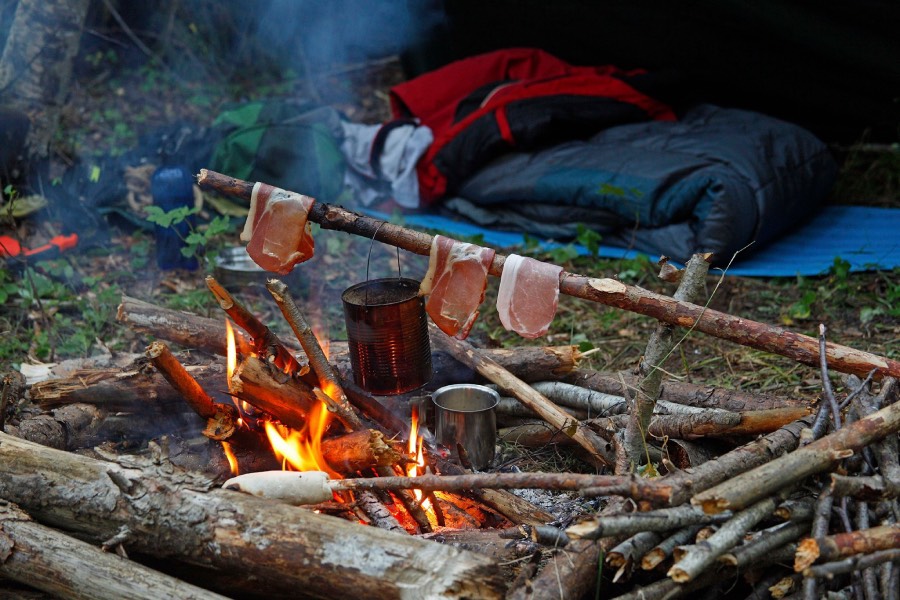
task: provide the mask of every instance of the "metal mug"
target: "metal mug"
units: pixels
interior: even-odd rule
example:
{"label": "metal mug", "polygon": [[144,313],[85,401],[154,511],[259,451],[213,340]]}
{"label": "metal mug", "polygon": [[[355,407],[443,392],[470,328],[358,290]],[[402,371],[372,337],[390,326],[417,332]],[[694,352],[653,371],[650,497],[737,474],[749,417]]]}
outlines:
{"label": "metal mug", "polygon": [[494,458],[496,435],[496,422],[495,409],[500,399],[496,391],[484,386],[472,384],[455,384],[439,388],[430,396],[434,405],[435,435],[438,441],[450,449],[454,456],[458,456],[456,445],[459,444],[464,448],[469,461],[475,469],[481,470],[490,465]]}

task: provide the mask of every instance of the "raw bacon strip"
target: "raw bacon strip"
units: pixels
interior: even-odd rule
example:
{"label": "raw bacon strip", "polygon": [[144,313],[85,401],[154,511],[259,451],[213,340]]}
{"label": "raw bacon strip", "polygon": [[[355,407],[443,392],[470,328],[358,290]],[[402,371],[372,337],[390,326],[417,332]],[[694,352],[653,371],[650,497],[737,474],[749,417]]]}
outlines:
{"label": "raw bacon strip", "polygon": [[505,260],[498,292],[497,307],[501,322],[507,330],[513,331],[526,338],[536,338],[546,334],[553,319],[557,308],[559,293],[559,279],[563,269],[557,266],[514,254],[510,254]]}
{"label": "raw bacon strip", "polygon": [[288,274],[296,264],[313,257],[314,243],[307,220],[308,214],[315,201],[313,198],[257,182],[252,190],[250,211],[241,236],[242,241],[249,241],[247,250],[252,259],[263,269],[283,275]]}
{"label": "raw bacon strip", "polygon": [[462,339],[466,338],[478,315],[478,307],[484,300],[488,271],[495,254],[494,250],[436,235],[432,242],[428,271],[420,285],[419,294],[428,297],[426,303],[426,311],[438,327],[447,334]]}

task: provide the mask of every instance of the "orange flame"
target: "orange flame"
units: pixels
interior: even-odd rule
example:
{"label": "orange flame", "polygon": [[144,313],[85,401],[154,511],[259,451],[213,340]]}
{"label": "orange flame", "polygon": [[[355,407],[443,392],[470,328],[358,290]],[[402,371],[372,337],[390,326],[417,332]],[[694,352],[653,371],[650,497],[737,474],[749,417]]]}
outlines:
{"label": "orange flame", "polygon": [[313,470],[325,471],[332,478],[341,478],[340,474],[334,471],[326,462],[321,451],[321,440],[330,420],[330,415],[323,403],[319,402],[315,404],[308,417],[306,426],[301,430],[295,430],[283,425],[265,422],[265,429],[270,443],[276,456],[284,463],[284,470],[306,471]]}
{"label": "orange flame", "polygon": [[237,357],[234,331],[229,319],[225,319],[226,333],[226,364],[227,382],[229,391],[232,391],[232,377],[236,368],[237,361]]}
{"label": "orange flame", "polygon": [[[424,472],[425,462],[422,448],[423,446],[423,438],[418,434],[419,424],[419,406],[416,404],[412,404],[411,423],[408,446],[408,451],[410,455],[415,456],[416,461],[407,466],[407,475],[410,477],[415,477]],[[423,501],[424,493],[420,490],[413,490],[415,499],[421,504],[422,508],[427,510],[430,506],[430,500],[426,499]]]}
{"label": "orange flame", "polygon": [[230,469],[233,475],[239,475],[239,466],[237,458],[234,453],[229,443],[225,441],[222,441],[222,446],[230,467]]}

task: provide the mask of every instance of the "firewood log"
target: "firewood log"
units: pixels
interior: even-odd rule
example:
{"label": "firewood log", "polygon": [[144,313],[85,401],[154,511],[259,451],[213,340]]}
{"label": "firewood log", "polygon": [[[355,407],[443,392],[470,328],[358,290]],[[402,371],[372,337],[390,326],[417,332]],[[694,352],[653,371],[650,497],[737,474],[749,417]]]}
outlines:
{"label": "firewood log", "polygon": [[47,448],[0,433],[0,497],[17,503],[40,522],[76,533],[92,542],[105,542],[126,527],[133,533],[121,542],[126,549],[159,557],[172,557],[229,572],[243,571],[286,592],[301,592],[313,598],[358,597],[362,590],[367,598],[380,599],[407,597],[454,598],[470,597],[499,598],[504,591],[496,562],[470,552],[353,523],[273,502],[211,487],[207,480],[142,460],[121,458],[117,464]]}

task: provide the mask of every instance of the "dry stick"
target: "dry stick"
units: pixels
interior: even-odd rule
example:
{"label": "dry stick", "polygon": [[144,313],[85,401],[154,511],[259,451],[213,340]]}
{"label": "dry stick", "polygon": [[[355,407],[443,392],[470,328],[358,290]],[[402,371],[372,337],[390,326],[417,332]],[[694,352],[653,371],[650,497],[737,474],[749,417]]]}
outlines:
{"label": "dry stick", "polygon": [[[692,327],[707,334],[743,345],[785,356],[808,365],[818,365],[818,343],[814,338],[683,302],[608,278],[599,279],[563,272],[560,287],[562,293],[641,314],[681,327]],[[323,229],[338,230],[389,244],[423,256],[429,256],[433,236],[379,220],[367,217],[318,201],[310,211],[309,220],[318,223]],[[826,349],[829,366],[834,370],[863,376],[873,369],[878,369],[878,376],[900,376],[900,362],[829,342]],[[202,168],[197,178],[199,184],[249,201],[254,184]],[[495,276],[501,276],[505,256],[496,254],[488,272]]]}
{"label": "dry stick", "polygon": [[666,574],[677,582],[682,583],[692,580],[714,563],[719,557],[733,548],[743,537],[748,531],[773,512],[779,500],[773,497],[764,499],[751,507],[737,514],[731,519],[720,527],[714,534],[702,542],[691,546],[684,546],[676,549],[675,557],[676,562]]}
{"label": "dry stick", "polygon": [[336,480],[329,484],[335,491],[420,489],[426,491],[458,492],[475,489],[541,489],[575,491],[589,487],[602,487],[611,495],[640,496],[642,479],[632,476],[596,475],[576,473],[523,473],[472,473],[457,475],[422,475],[414,477],[401,476]]}
{"label": "dry stick", "polygon": [[776,491],[813,474],[824,471],[868,445],[900,431],[900,403],[895,403],[789,454],[785,455],[694,496],[691,500],[692,504],[702,506],[706,512],[741,509]]}
{"label": "dry stick", "polygon": [[237,430],[238,413],[234,406],[215,403],[206,393],[175,357],[165,343],[157,341],[148,346],[146,353],[156,367],[173,387],[179,391],[194,411],[202,417],[207,419],[207,426],[202,433],[213,440],[226,440]]}
{"label": "dry stick", "polygon": [[[866,568],[861,570],[861,575],[865,597],[869,600],[876,600],[878,597],[878,587],[877,576],[873,568]],[[858,530],[864,530],[870,528],[870,523],[868,507],[865,501],[856,501],[856,521],[855,525]]]}
{"label": "dry stick", "polygon": [[591,457],[603,464],[611,465],[613,458],[606,449],[606,442],[591,430],[569,415],[523,381],[513,375],[485,354],[467,342],[451,338],[430,323],[431,340],[439,348],[447,352],[497,385],[504,391],[514,396],[552,426],[566,434],[587,450]]}
{"label": "dry stick", "polygon": [[323,351],[310,326],[289,293],[285,284],[281,280],[268,280],[266,286],[276,302],[295,334],[308,358],[310,367],[316,375],[320,386],[323,390],[331,388],[331,392],[322,396],[329,411],[334,413],[343,424],[351,431],[365,428],[349,403],[340,382]]}
{"label": "dry stick", "polygon": [[808,416],[760,438],[689,470],[681,471],[656,479],[648,480],[642,497],[634,499],[647,506],[656,506],[660,505],[679,506],[696,493],[710,488],[739,474],[766,463],[776,457],[793,450],[797,447],[802,432],[812,422],[812,417]]}
{"label": "dry stick", "polygon": [[64,534],[56,530],[34,522],[26,513],[14,505],[3,501],[0,505],[0,577],[23,583],[57,597],[90,600],[117,600],[121,598],[155,600],[159,598],[190,598],[198,600],[226,600],[224,596],[205,590],[111,553],[105,552],[96,546]]}
{"label": "dry stick", "polygon": [[816,562],[829,562],[851,556],[900,547],[900,525],[889,525],[862,530],[852,531],[819,538],[806,538],[800,542],[795,557],[794,566],[795,572],[801,572]]}
{"label": "dry stick", "polygon": [[894,548],[871,553],[852,556],[842,560],[808,567],[803,572],[804,576],[818,578],[831,578],[835,576],[856,572],[874,567],[887,562],[893,562],[896,567],[900,567],[900,548]]}
{"label": "dry stick", "polygon": [[732,515],[725,513],[714,515],[708,514],[696,507],[689,505],[684,505],[678,507],[645,512],[607,515],[587,520],[567,528],[566,532],[571,538],[586,539],[596,539],[619,535],[632,535],[641,531],[667,531],[697,524],[712,524],[724,522],[730,519]]}
{"label": "dry stick", "polygon": [[[775,409],[792,407],[807,406],[808,402],[800,397],[781,397],[763,393],[734,390],[677,381],[666,381],[661,384],[660,399],[670,402],[702,408],[716,408],[738,412]],[[634,389],[637,380],[631,375],[608,374],[587,369],[578,368],[560,378],[562,382],[614,396],[622,396]]]}
{"label": "dry stick", "polygon": [[[660,322],[656,327],[647,344],[644,357],[640,365],[640,370],[643,377],[637,387],[630,413],[630,417],[622,439],[626,458],[618,463],[629,463],[632,469],[645,462],[647,454],[644,450],[649,442],[647,438],[650,423],[658,398],[664,372],[662,367],[678,343],[675,338],[673,325]],[[674,295],[674,299],[679,302],[690,302],[699,297],[703,289],[711,255],[694,254],[685,267],[682,279]]]}
{"label": "dry stick", "polygon": [[295,374],[301,370],[301,365],[275,334],[247,309],[232,297],[230,293],[212,276],[206,276],[206,284],[216,299],[219,305],[232,319],[236,324],[247,332],[253,340],[257,354],[264,358],[271,357],[277,367]]}
{"label": "dry stick", "polygon": [[840,429],[842,424],[841,421],[840,411],[834,393],[828,373],[828,364],[825,358],[826,338],[825,336],[826,328],[824,324],[819,324],[820,367],[824,395],[831,409],[832,417],[836,429]]}
{"label": "dry stick", "polygon": [[891,480],[879,475],[873,476],[849,476],[832,473],[829,485],[830,489],[835,496],[842,497],[850,497],[861,500],[870,501],[877,501],[896,498],[900,497],[900,482]]}
{"label": "dry stick", "polygon": [[646,553],[657,546],[663,539],[663,534],[659,532],[648,531],[644,532],[640,532],[630,537],[613,548],[606,555],[606,563],[612,567],[620,569],[614,578],[614,582],[620,578],[620,573],[630,570],[635,563],[639,562]]}
{"label": "dry stick", "polygon": [[673,554],[675,548],[684,545],[689,541],[694,539],[703,526],[701,525],[690,525],[677,531],[664,539],[646,553],[641,562],[642,569],[647,570],[651,570],[655,568]]}
{"label": "dry stick", "polygon": [[[803,521],[783,523],[763,531],[756,539],[735,548],[730,552],[722,555],[719,560],[724,563],[742,570],[746,568],[752,568],[753,564],[766,555],[796,540],[808,531],[808,523]],[[794,543],[790,555],[794,554],[796,547]]]}

